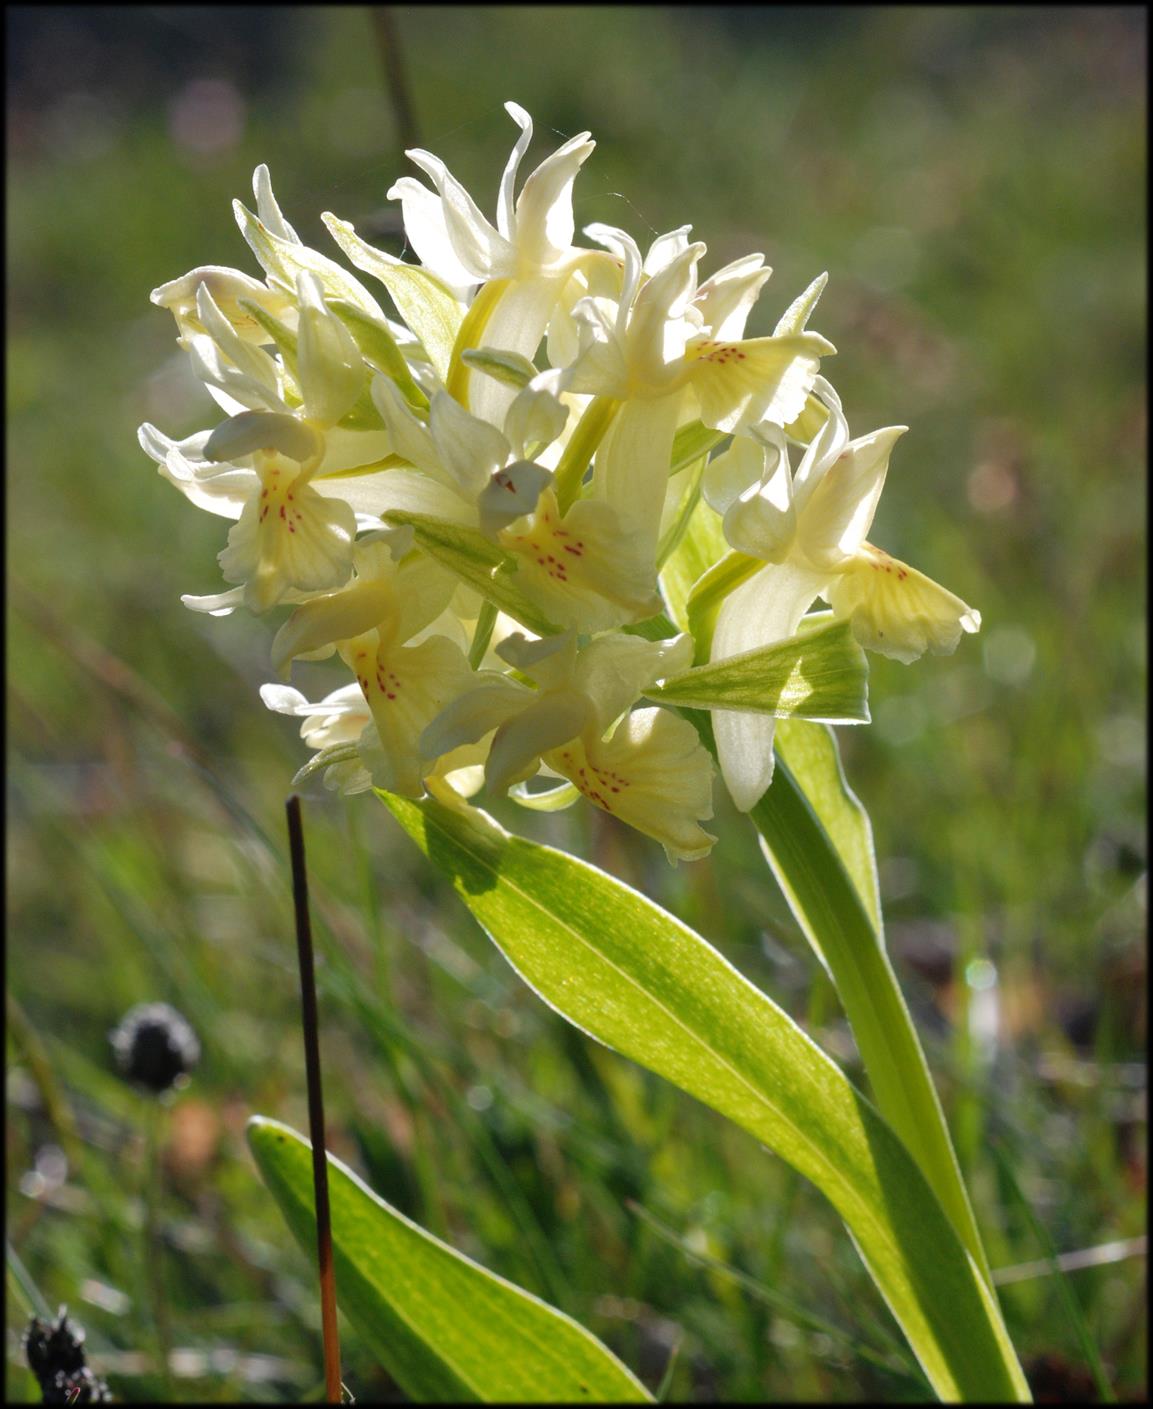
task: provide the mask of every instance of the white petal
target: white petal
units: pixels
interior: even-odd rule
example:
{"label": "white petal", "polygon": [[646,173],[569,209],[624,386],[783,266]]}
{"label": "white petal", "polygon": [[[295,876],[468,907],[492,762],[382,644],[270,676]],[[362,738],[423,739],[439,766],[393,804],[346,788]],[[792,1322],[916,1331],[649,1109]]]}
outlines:
{"label": "white petal", "polygon": [[444,281],[458,296],[476,284],[481,277],[461,263],[448,232],[442,199],[413,177],[401,177],[387,192],[388,199],[400,199],[406,237],[423,266]]}
{"label": "white petal", "polygon": [[629,313],[638,290],[643,269],[643,260],[638,246],[632,236],[623,230],[603,223],[594,223],[584,227],[583,233],[605,248],[622,264],[622,275],[619,298],[620,313],[616,326],[623,333]]}
{"label": "white petal", "polygon": [[[423,791],[423,779],[432,762],[422,758],[418,743],[425,728],[454,696],[458,695],[471,675],[467,661],[458,646],[442,637],[431,637],[419,645],[380,650],[375,659],[362,662],[346,656],[355,671],[364,677],[380,748],[378,752],[362,748],[362,757],[371,768],[375,785],[410,796],[419,796]],[[372,642],[371,634],[362,641]]]}
{"label": "white petal", "polygon": [[659,680],[687,669],[692,665],[693,647],[691,636],[682,634],[668,640],[651,641],[621,632],[599,636],[578,655],[573,682],[593,703],[598,731],[602,732],[640,697],[646,688]]}
{"label": "white petal", "polygon": [[839,396],[827,378],[816,376],[810,394],[825,406],[827,414],[807,447],[793,479],[793,500],[798,513],[802,512],[808,498],[829,468],[849,443],[849,432]]}
{"label": "white petal", "polygon": [[766,471],[766,451],[763,445],[746,436],[735,436],[727,450],[708,461],[702,481],[702,493],[709,506],[722,515],[748,490],[761,481]]}
{"label": "white petal", "polygon": [[439,392],[433,397],[430,407],[430,430],[449,483],[467,498],[475,498],[488,484],[493,473],[507,462],[510,452],[507,440],[496,427],[470,414],[448,392]]}
{"label": "white petal", "polygon": [[260,449],[275,449],[301,464],[320,457],[324,450],[324,438],[314,427],[286,413],[259,411],[246,411],[216,426],[204,445],[204,457],[210,461],[233,461],[251,454]]}
{"label": "white petal", "polygon": [[296,282],[300,310],[298,344],[298,376],[306,415],[323,425],[333,425],[344,416],[364,389],[369,374],[357,345],[345,325],[328,309],[318,280],[312,274],[301,274]]}
{"label": "white petal", "polygon": [[773,270],[764,266],[763,254],[753,254],[736,260],[715,273],[700,288],[694,301],[712,338],[723,342],[743,338],[747,317]]}
{"label": "white petal", "polygon": [[558,394],[562,372],[551,370],[537,376],[514,397],[505,418],[505,432],[518,459],[526,459],[530,448],[537,451],[555,441],[563,432],[570,413]]}
{"label": "white petal", "polygon": [[541,163],[528,177],[516,204],[515,237],[521,277],[527,277],[540,270],[553,268],[568,256],[574,235],[572,188],[577,173],[595,147],[587,131],[571,139]]}
{"label": "white petal", "polygon": [[257,203],[257,212],[262,223],[275,235],[284,240],[298,244],[302,243],[294,229],[285,220],[273,193],[268,167],[263,163],[256,167],[253,177],[253,193]]}
{"label": "white petal", "polygon": [[521,460],[514,462],[495,473],[476,501],[480,528],[486,535],[493,536],[522,516],[535,511],[541,493],[551,482],[551,473],[534,462]]}
{"label": "white petal", "polygon": [[674,377],[680,373],[680,361],[684,354],[685,342],[691,331],[683,316],[696,289],[696,266],[706,249],[705,243],[697,242],[690,245],[641,288],[634,303],[627,331],[627,352],[630,376],[636,389],[652,396],[671,389]]}
{"label": "white petal", "polygon": [[326,429],[324,433],[324,454],[315,475],[322,475],[354,470],[371,465],[393,453],[394,448],[387,430],[372,431],[354,430],[338,426]]}
{"label": "white petal", "polygon": [[931,579],[867,542],[846,570],[834,578],[824,594],[838,616],[849,618],[858,641],[866,648],[908,664],[927,651],[937,654],[953,653],[963,632],[974,633],[980,629],[981,614]]}
{"label": "white petal", "polygon": [[394,469],[370,474],[339,475],[312,479],[311,486],[322,496],[343,501],[357,512],[375,517],[378,529],[380,517],[392,510],[431,515],[469,526],[477,524],[476,508],[446,486],[417,471]]}
{"label": "white petal", "polygon": [[596,454],[593,484],[595,497],[612,506],[620,518],[637,536],[637,551],[655,554],[674,438],[682,395],[674,393],[668,396],[627,401],[615,416]]}
{"label": "white petal", "polygon": [[226,582],[245,584],[245,604],[257,614],[284,600],[289,589],[304,591],[330,591],[344,585],[351,573],[351,547],[356,528],[354,512],[344,502],[322,498],[294,473],[283,474],[268,499],[252,498],[229,534],[228,546],[218,557]]}
{"label": "white petal", "polygon": [[728,432],[768,419],[781,427],[790,423],[801,413],[819,367],[819,357],[833,353],[832,345],[815,333],[804,333],[780,338],[762,338],[733,342],[711,340],[694,345],[689,354],[695,356],[689,374],[701,408],[701,417],[706,425]]}
{"label": "white petal", "polygon": [[242,586],[221,593],[199,596],[184,593],[181,598],[182,604],[194,611],[219,616],[229,615],[244,603],[244,590]]}
{"label": "white petal", "polygon": [[463,745],[475,743],[524,709],[532,702],[533,694],[528,688],[495,674],[484,673],[474,676],[475,683],[454,699],[435,717],[422,733],[419,744],[422,756],[431,759],[438,758]]}
{"label": "white petal", "polygon": [[[493,308],[483,332],[484,343],[488,346],[520,354],[532,361],[535,356],[565,280],[563,274],[512,280]],[[494,426],[503,426],[508,409],[517,393],[515,389],[491,377],[472,375],[469,379],[468,404],[472,414]]]}
{"label": "white petal", "polygon": [[570,691],[550,691],[535,700],[497,730],[486,765],[486,779],[492,791],[499,792],[535,772],[540,755],[573,739],[585,728],[589,720],[590,708],[586,696]]}
{"label": "white petal", "polygon": [[852,441],[826,470],[814,487],[798,517],[798,543],[805,555],[815,566],[832,569],[859,551],[871,526],[883,487],[893,446],[907,427],[888,427]]}
{"label": "white petal", "polygon": [[716,839],[697,824],[712,816],[712,764],[692,725],[662,709],[644,709],[631,712],[607,741],[584,736],[549,752],[547,763],[570,780],[596,806],[661,842],[669,859],[697,859],[707,854]]}
{"label": "white petal", "polygon": [[[767,566],[735,590],[721,605],[709,659],[716,661],[793,635],[802,616],[829,579],[788,563]],[[773,777],[773,716],[715,709],[712,720],[722,774],[738,810],[749,811],[759,800]]]}
{"label": "white petal", "polygon": [[379,373],[371,382],[371,396],[385,424],[394,452],[415,466],[445,483],[451,483],[442,467],[437,446],[425,425],[416,417],[407,401],[394,382]]}
{"label": "white petal", "polygon": [[533,123],[530,115],[516,103],[511,101],[504,104],[505,109],[521,129],[521,135],[514,146],[502,176],[498,197],[497,222],[500,235],[512,242],[516,235],[516,221],[514,195],[516,178],[520,163],[531,142],[533,131]]}
{"label": "white petal", "polygon": [[685,253],[689,245],[688,236],[692,229],[692,225],[685,225],[664,234],[658,235],[651,245],[643,263],[643,272],[651,278],[667,267],[672,261]]}
{"label": "white petal", "polygon": [[515,252],[512,245],[485,219],[464,187],[451,175],[443,162],[432,154],[421,149],[413,149],[405,153],[430,177],[441,199],[444,224],[454,252],[461,265],[475,280],[514,276],[516,272]]}
{"label": "white petal", "polygon": [[261,348],[242,338],[218,307],[207,282],[202,282],[196,289],[196,307],[198,320],[223,355],[237,370],[262,388],[266,396],[276,400],[279,395],[279,377],[277,365],[269,354]]}

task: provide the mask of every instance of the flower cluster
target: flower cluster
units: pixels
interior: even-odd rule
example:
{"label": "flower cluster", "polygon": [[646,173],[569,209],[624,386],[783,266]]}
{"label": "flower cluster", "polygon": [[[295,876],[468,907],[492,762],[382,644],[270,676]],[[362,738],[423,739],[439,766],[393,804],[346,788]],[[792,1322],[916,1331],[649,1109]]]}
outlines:
{"label": "flower cluster", "polygon": [[234,522],[218,560],[228,589],[183,601],[198,612],[288,610],[272,642],[272,666],[285,681],[295,660],[337,656],[354,679],[314,703],[286,682],[262,687],[267,707],[302,719],[301,733],[330,786],[435,795],[456,805],[484,790],[550,809],[583,797],[661,842],[671,858],[699,858],[711,848],[713,762],[689,718],[651,700],[692,675],[702,682],[693,703],[711,708],[718,762],[737,807],[752,808],[772,777],[774,717],[786,709],[725,692],[712,666],[735,658],[753,672],[764,648],[812,631],[819,597],[861,646],[905,660],[955,647],[961,632],[978,629],[979,615],[931,580],[866,541],[900,426],[851,439],[839,398],[820,369],[835,348],[807,325],[825,283],[823,274],[789,306],[771,336],[745,337],[745,323],[772,271],[753,254],[700,278],[704,247],[686,226],[658,237],[644,253],[625,231],[596,223],[574,244],[573,182],[595,146],[586,132],[566,141],[517,186],[533,127],[527,112],[506,105],[521,132],[501,178],[494,226],[438,158],[420,149],[407,153],[431,184],[406,176],[393,185],[416,264],[368,245],[345,220],[323,215],[335,242],[376,291],[300,239],[275,201],[266,167],[254,173],[255,213],[236,202],[237,221],[266,278],[208,265],[154,290],[153,301],[174,313],[182,347],[227,419],[180,442],[145,424],[139,439],[164,476],[196,506]]}

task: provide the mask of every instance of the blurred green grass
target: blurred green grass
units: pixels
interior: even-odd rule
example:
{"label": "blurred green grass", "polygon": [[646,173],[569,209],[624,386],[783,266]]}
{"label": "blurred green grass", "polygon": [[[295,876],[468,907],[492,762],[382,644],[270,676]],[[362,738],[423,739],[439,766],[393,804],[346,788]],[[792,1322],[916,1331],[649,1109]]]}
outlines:
{"label": "blurred green grass", "polygon": [[[832,275],[816,324],[840,349],[830,369],[855,431],[905,422],[874,536],[980,608],[985,626],[955,656],[906,667],[873,657],[871,728],[840,732],[850,778],[873,815],[891,944],[944,1095],[996,1266],[1042,1257],[988,1149],[995,1139],[1059,1251],[1136,1238],[1145,1231],[1145,259],[1144,14],[1137,10],[493,7],[397,11],[421,138],[488,205],[513,131],[499,104],[514,97],[538,119],[537,148],[587,125],[600,143],[577,189],[577,224],[606,219],[645,237],[692,219],[715,265],[755,248],[776,268],[750,330],[759,333],[822,268]],[[242,1148],[247,1113],[306,1122],[282,831],[282,800],[302,752],[292,726],[259,705],[269,639],[265,623],[192,616],[179,593],[215,591],[222,524],[178,501],[134,443],[141,419],[182,435],[216,418],[177,356],[170,319],[147,303],[150,288],[200,262],[252,266],[227,207],[263,160],[301,236],[328,250],[321,209],[387,232],[386,187],[404,169],[368,10],[148,8],[22,10],[10,60],[8,209],[9,905],[9,1237],[31,1282],[50,1303],[69,1302],[120,1398],[158,1394],[139,1243],[143,1108],[110,1074],[106,1032],[132,1002],[163,997],[186,1012],[202,1036],[205,1063],[170,1113],[166,1224],[182,1397],[220,1401],[308,1395],[322,1382],[313,1283]],[[315,797],[306,811],[320,941],[331,1145],[391,1200],[441,1235],[582,1319],[655,1387],[677,1342],[673,1399],[916,1399],[922,1383],[830,1210],[743,1135],[580,1038],[522,988],[370,800]],[[657,848],[591,811],[504,820],[589,855],[693,923],[855,1070],[851,1040],[744,825],[726,808],[712,859],[672,871]],[[1069,1274],[1119,1396],[1145,1390],[1144,1260],[1138,1257]],[[1005,1287],[1006,1316],[1038,1391],[1075,1399],[1091,1392],[1077,1337],[1051,1276]],[[396,1394],[348,1333],[346,1379],[361,1400]],[[9,1280],[9,1395],[29,1393],[17,1350],[26,1294]],[[77,1127],[62,1181],[44,1084],[56,1086]]]}

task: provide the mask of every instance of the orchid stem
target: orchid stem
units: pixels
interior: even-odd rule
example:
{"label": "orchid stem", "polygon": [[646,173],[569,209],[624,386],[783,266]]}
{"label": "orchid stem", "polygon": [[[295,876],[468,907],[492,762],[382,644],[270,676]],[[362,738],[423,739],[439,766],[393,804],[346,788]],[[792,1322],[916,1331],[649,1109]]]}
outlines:
{"label": "orchid stem", "polygon": [[308,1096],[310,1137],[312,1147],[326,1393],[327,1403],[342,1402],[339,1337],[336,1313],[336,1299],[319,1047],[318,1017],[313,950],[309,910],[305,851],[299,796],[292,795],[286,805],[292,872],[294,908],[302,997],[302,1016]]}

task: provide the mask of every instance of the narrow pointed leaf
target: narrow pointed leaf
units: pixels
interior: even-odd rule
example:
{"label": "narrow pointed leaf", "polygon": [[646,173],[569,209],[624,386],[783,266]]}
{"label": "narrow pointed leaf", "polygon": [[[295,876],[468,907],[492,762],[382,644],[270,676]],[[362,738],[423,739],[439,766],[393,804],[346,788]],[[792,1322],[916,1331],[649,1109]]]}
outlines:
{"label": "narrow pointed leaf", "polygon": [[443,873],[508,960],[545,1001],[589,1035],[668,1079],[743,1127],[817,1185],[845,1220],[860,1253],[936,1391],[945,1399],[1023,1400],[1029,1395],[992,1295],[913,1159],[873,1107],[795,1024],[698,935],[627,886],[567,854],[512,836],[477,810],[379,794],[396,818]]}
{"label": "narrow pointed leaf", "polygon": [[274,233],[239,201],[234,201],[234,212],[242,234],[269,277],[295,297],[298,275],[308,272],[317,278],[326,297],[343,300],[363,309],[370,317],[383,318],[382,310],[365,287],[334,261],[305,245],[286,240]]}
{"label": "narrow pointed leaf", "polygon": [[664,704],[701,708],[716,708],[843,723],[868,722],[867,697],[868,668],[864,652],[854,638],[850,624],[843,621],[707,665],[695,667],[645,691],[649,698]]}
{"label": "narrow pointed leaf", "polygon": [[338,316],[357,342],[358,348],[368,363],[394,381],[410,405],[422,410],[428,409],[429,399],[416,383],[408,365],[386,322],[370,316],[357,306],[342,299],[328,299],[328,307]]}
{"label": "narrow pointed leaf", "polygon": [[858,1046],[879,1110],[922,1168],[990,1289],[988,1263],[933,1082],[910,1015],[882,941],[879,906],[867,824],[841,775],[836,749],[816,746],[816,734],[790,733],[786,725],[786,741],[778,753],[772,785],[749,815],[762,839],[762,848],[801,928],[831,976]]}
{"label": "narrow pointed leaf", "polygon": [[[374,1194],[346,1165],[328,1155],[337,1296],[340,1305],[406,1394],[418,1402],[504,1402],[508,1403],[651,1402],[651,1396],[607,1348],[575,1321],[441,1242]],[[261,1174],[305,1253],[315,1256],[315,1221],[310,1142],[282,1123],[258,1117],[249,1122],[248,1140]]]}
{"label": "narrow pointed leaf", "polygon": [[442,381],[447,379],[452,353],[465,310],[444,284],[428,270],[404,262],[376,249],[361,238],[350,223],[325,212],[322,218],[329,231],[352,263],[385,285],[402,320],[423,345],[437,374]]}
{"label": "narrow pointed leaf", "polygon": [[397,510],[384,516],[390,524],[411,526],[420,547],[507,614],[539,635],[556,634],[561,629],[546,619],[528,596],[516,586],[516,560],[477,530],[434,517]]}
{"label": "narrow pointed leaf", "polygon": [[775,735],[775,749],[804,789],[806,797],[835,849],[867,911],[879,941],[883,944],[883,925],[872,829],[868,814],[849,786],[844,772],[835,733],[823,725],[797,718],[781,725]]}

